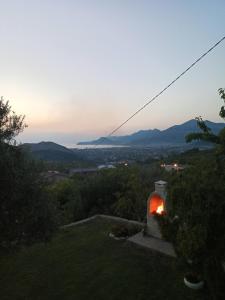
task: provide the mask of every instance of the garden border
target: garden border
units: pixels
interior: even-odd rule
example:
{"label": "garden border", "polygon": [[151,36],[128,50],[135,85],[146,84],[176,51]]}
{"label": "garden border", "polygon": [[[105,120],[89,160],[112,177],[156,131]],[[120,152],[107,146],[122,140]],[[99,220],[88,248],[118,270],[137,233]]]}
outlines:
{"label": "garden border", "polygon": [[80,220],[76,222],[74,222],[61,226],[60,225],[60,229],[63,229],[79,225],[88,222],[97,218],[101,218],[105,219],[118,221],[131,223],[131,224],[144,226],[147,223],[131,220],[119,217],[107,215],[102,214],[98,214],[91,217]]}

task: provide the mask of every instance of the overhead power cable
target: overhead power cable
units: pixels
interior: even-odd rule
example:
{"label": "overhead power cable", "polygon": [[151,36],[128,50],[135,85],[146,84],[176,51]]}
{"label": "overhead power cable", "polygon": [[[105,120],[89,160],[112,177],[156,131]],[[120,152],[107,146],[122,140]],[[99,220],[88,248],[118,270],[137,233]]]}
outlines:
{"label": "overhead power cable", "polygon": [[135,116],[144,109],[151,103],[155,100],[162,94],[171,86],[193,67],[208,54],[215,48],[224,40],[225,40],[225,36],[222,38],[209,49],[196,60],[186,69],[171,82],[163,89],[146,103],[139,109],[134,113],[127,119],[112,131],[106,136],[109,137],[110,137],[128,122]]}

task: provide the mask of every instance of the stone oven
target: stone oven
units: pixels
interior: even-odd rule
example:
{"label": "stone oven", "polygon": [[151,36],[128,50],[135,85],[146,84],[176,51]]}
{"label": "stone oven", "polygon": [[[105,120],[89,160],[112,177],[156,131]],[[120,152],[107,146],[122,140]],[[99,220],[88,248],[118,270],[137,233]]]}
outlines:
{"label": "stone oven", "polygon": [[158,238],[162,238],[159,228],[158,224],[154,217],[156,215],[161,215],[166,214],[166,188],[167,182],[161,180],[156,182],[155,183],[155,190],[149,197],[147,203],[147,234]]}

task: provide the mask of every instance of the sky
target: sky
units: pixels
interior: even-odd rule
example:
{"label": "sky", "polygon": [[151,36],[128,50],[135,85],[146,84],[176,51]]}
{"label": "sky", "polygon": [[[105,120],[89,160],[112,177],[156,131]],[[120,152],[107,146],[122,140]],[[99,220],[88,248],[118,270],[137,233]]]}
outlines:
{"label": "sky", "polygon": [[[37,142],[45,140],[73,146],[77,142],[105,136],[126,119],[163,88],[203,53],[225,35],[225,0],[219,0],[182,0],[112,0],[0,0],[0,96],[9,101],[16,114],[25,114],[28,127],[18,138],[19,142]],[[222,103],[218,95],[218,88],[225,87],[225,41],[154,102],[117,132],[117,135],[129,134],[142,129],[165,129],[175,124],[179,124],[200,115],[205,119],[217,122],[222,120],[217,116]]]}

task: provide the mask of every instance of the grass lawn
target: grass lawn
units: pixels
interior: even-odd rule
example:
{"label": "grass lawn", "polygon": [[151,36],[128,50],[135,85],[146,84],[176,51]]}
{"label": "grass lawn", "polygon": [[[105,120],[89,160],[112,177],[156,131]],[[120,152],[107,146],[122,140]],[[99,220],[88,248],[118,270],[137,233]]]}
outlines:
{"label": "grass lawn", "polygon": [[116,241],[108,237],[109,230],[113,222],[99,219],[87,223],[60,231],[48,245],[37,244],[29,248],[24,249],[18,253],[5,256],[0,258],[0,300],[45,300],[69,299],[78,300],[82,299],[99,300],[115,299],[122,300],[161,299],[166,300],[206,299],[202,292],[192,291],[183,285],[183,273],[179,268],[175,259],[136,246],[126,241]]}

